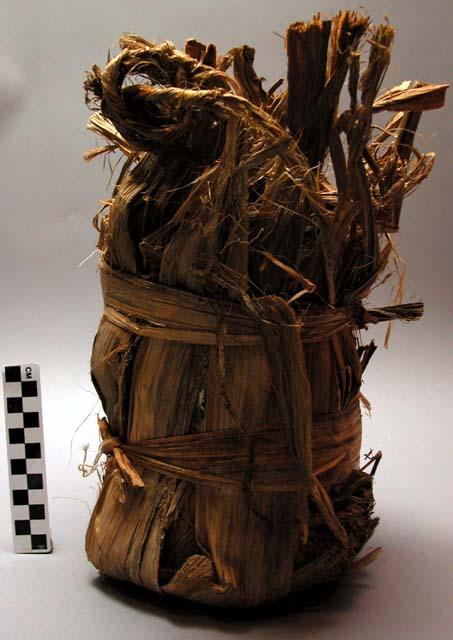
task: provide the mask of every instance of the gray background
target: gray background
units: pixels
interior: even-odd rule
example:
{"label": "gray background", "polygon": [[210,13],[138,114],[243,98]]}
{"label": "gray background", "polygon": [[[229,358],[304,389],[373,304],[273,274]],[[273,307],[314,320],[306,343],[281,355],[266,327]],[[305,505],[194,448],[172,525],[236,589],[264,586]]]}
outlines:
{"label": "gray background", "polygon": [[[94,257],[78,269],[78,264],[93,251],[96,239],[90,223],[99,199],[107,195],[108,174],[102,171],[102,160],[85,165],[81,154],[96,144],[93,135],[85,131],[87,115],[81,88],[84,72],[94,63],[104,65],[107,51],[124,31],[135,31],[152,40],[170,39],[182,48],[187,36],[215,42],[221,52],[245,42],[257,48],[256,69],[272,83],[286,71],[282,35],[290,22],[308,18],[316,9],[328,13],[343,7],[337,2],[205,0],[77,1],[3,2],[0,31],[1,249],[1,365],[32,361],[41,363],[51,517],[55,549],[51,556],[16,556],[11,553],[9,507],[4,436],[0,435],[0,636],[5,639],[108,638],[295,638],[450,638],[452,633],[452,542],[451,475],[452,373],[451,354],[452,280],[451,143],[451,108],[424,114],[417,144],[422,151],[434,150],[438,157],[432,176],[405,204],[398,247],[408,266],[406,300],[424,299],[427,314],[419,324],[395,326],[390,350],[379,349],[366,373],[364,391],[373,406],[372,419],[364,418],[364,448],[382,449],[385,455],[376,480],[377,511],[382,520],[372,544],[384,546],[384,555],[368,569],[347,578],[338,591],[305,612],[263,621],[220,620],[191,611],[165,610],[142,596],[133,597],[100,581],[83,553],[83,535],[97,491],[95,478],[82,480],[77,469],[85,442],[96,448],[95,414],[99,407],[89,380],[89,354],[102,307]],[[365,7],[377,22],[387,15],[398,30],[386,87],[412,78],[434,82],[451,82],[452,44],[450,1],[368,2]],[[369,330],[382,346],[382,330]]]}

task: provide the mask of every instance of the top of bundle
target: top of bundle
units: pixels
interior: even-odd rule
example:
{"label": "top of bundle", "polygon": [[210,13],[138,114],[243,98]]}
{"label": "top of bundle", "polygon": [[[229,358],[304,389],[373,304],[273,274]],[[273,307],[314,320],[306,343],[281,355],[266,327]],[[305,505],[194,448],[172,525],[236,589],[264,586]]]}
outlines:
{"label": "top of bundle", "polygon": [[[168,41],[158,45],[130,33],[120,39],[121,52],[102,69],[94,65],[85,82],[87,102],[94,110],[87,127],[107,140],[106,144],[85,154],[88,159],[120,150],[126,158],[113,194],[95,219],[101,234],[99,245],[109,266],[156,281],[219,299],[237,299],[251,309],[257,299],[276,294],[295,307],[340,307],[361,301],[384,273],[392,251],[391,233],[398,230],[402,201],[430,173],[434,159],[433,153],[422,154],[414,146],[414,136],[422,111],[442,107],[447,86],[411,81],[381,93],[382,80],[389,64],[395,29],[387,24],[372,26],[367,16],[345,10],[327,21],[317,15],[311,21],[291,24],[285,38],[288,61],[287,86],[281,80],[266,92],[253,67],[254,49],[245,45],[218,56],[214,45],[188,40],[184,54]],[[386,110],[394,113],[385,127],[373,125],[373,114]]]}

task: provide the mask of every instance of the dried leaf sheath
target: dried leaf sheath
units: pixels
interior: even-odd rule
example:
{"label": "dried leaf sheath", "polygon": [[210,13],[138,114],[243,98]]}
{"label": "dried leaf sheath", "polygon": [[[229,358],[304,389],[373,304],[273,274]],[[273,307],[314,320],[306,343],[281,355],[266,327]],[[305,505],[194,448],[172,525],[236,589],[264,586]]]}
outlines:
{"label": "dried leaf sheath", "polygon": [[[434,158],[412,148],[421,111],[442,107],[446,86],[410,82],[378,95],[390,57],[394,29],[387,24],[371,28],[368,17],[344,10],[333,19],[292,24],[287,32],[288,87],[279,93],[279,81],[267,93],[253,67],[254,50],[244,45],[218,57],[215,46],[188,40],[184,54],[168,42],[158,45],[131,34],[121,38],[121,51],[103,70],[94,66],[86,81],[87,102],[94,110],[88,127],[107,141],[86,158],[118,152],[126,157],[112,196],[94,219],[99,232],[100,271],[105,310],[92,348],[92,378],[107,416],[100,421],[103,451],[107,456],[103,486],[88,528],[86,546],[89,558],[104,573],[157,591],[219,606],[250,606],[278,599],[336,577],[355,562],[357,567],[373,560],[377,552],[354,561],[378,522],[373,516],[372,473],[358,468],[361,442],[360,391],[362,373],[376,347],[361,344],[360,332],[367,324],[397,319],[414,320],[422,316],[423,304],[399,304],[379,309],[364,308],[363,301],[387,268],[392,249],[388,234],[397,231],[402,201],[428,174]],[[374,112],[398,110],[384,131],[376,134],[371,122]],[[340,93],[346,81],[350,107],[339,113]]]}

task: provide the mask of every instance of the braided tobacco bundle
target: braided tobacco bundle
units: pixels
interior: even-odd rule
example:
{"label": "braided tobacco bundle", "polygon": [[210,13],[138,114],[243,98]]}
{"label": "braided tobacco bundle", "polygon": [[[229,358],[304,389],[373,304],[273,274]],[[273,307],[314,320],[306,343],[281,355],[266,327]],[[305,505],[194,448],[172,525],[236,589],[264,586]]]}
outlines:
{"label": "braided tobacco bundle", "polygon": [[[410,81],[379,94],[395,31],[390,25],[371,26],[368,17],[344,10],[334,18],[290,25],[286,38],[288,61],[287,89],[279,81],[267,92],[253,69],[254,50],[245,45],[218,57],[215,46],[188,40],[184,54],[167,41],[158,45],[131,34],[120,39],[121,52],[102,70],[94,66],[85,83],[88,104],[94,109],[88,128],[106,139],[105,145],[87,153],[87,159],[119,152],[125,158],[113,193],[94,218],[99,233],[100,271],[105,308],[92,350],[92,377],[106,416],[99,421],[105,463],[101,491],[87,530],[86,547],[89,558],[104,574],[160,592],[218,606],[250,606],[278,599],[337,578],[347,568],[372,562],[378,550],[354,560],[374,530],[372,479],[380,454],[360,470],[362,374],[375,349],[374,341],[363,345],[360,331],[372,322],[419,319],[424,311],[421,302],[374,309],[362,306],[371,289],[386,277],[394,250],[390,234],[398,230],[402,201],[429,173],[435,157],[415,150],[414,135],[422,111],[442,107],[446,86]],[[386,127],[373,126],[373,114],[385,110],[394,112]],[[346,83],[348,107],[339,111],[340,94]]]}

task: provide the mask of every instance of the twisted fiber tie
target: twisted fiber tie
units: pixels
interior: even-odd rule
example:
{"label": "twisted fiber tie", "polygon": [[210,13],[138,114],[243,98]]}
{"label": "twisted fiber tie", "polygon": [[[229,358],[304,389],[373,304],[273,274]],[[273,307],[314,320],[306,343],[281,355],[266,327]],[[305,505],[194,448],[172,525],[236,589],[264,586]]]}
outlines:
{"label": "twisted fiber tie", "polygon": [[[104,317],[117,326],[137,335],[192,344],[216,345],[218,340],[220,302],[175,288],[161,285],[141,277],[114,270],[101,258],[99,263],[104,302]],[[347,327],[364,328],[367,324],[400,319],[409,321],[419,319],[423,313],[423,303],[412,303],[367,310],[358,304],[340,308],[327,308],[303,313],[292,326],[303,343],[320,342]],[[243,309],[238,303],[230,303],[222,312],[224,327],[223,345],[228,346],[253,346],[262,343],[263,337],[255,318],[244,313]],[[255,301],[259,304],[266,298],[259,298]]]}
{"label": "twisted fiber tie", "polygon": [[[239,488],[246,487],[255,492],[281,492],[298,491],[302,487],[300,469],[291,453],[286,433],[282,427],[258,426],[252,434],[247,434],[239,428],[158,438],[136,442],[125,442],[112,434],[106,419],[101,417],[98,421],[102,441],[101,452],[109,456],[113,456],[124,480],[133,487],[143,487],[144,483],[134,465],[148,470],[162,473],[206,486]],[[347,408],[339,412],[313,418],[313,475],[319,476],[337,467],[344,461],[349,466],[358,459],[361,441],[361,428],[359,403],[357,397]]]}

